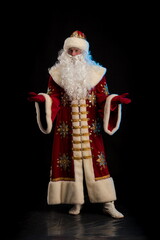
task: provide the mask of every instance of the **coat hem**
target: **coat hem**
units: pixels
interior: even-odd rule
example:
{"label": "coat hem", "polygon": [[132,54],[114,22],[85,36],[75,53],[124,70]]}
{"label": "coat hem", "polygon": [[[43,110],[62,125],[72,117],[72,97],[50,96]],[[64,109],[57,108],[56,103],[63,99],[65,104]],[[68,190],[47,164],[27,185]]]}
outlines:
{"label": "coat hem", "polygon": [[[79,182],[63,181],[54,182],[50,181],[48,185],[48,189],[47,202],[49,205],[62,204],[83,204],[84,202],[83,182]],[[110,176],[110,178],[104,179],[103,180],[87,182],[87,186],[89,201],[92,203],[103,203],[113,201],[117,199],[113,180]]]}

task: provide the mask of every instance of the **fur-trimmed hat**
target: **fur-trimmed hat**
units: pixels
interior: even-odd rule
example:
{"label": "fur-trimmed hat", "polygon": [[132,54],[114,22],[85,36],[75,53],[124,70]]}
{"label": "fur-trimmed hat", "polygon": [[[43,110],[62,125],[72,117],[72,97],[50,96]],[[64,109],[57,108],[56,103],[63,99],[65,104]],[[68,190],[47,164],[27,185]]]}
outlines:
{"label": "fur-trimmed hat", "polygon": [[89,44],[87,40],[86,41],[86,36],[84,35],[85,34],[79,31],[74,31],[69,38],[67,38],[64,42],[64,44],[63,49],[67,51],[69,48],[74,47],[81,49],[81,50],[87,52],[88,54],[89,48]]}

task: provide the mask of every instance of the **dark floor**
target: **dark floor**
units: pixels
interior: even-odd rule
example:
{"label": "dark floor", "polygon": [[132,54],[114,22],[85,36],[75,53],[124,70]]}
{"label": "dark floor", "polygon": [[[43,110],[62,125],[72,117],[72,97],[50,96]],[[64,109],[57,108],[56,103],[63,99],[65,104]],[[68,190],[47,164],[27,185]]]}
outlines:
{"label": "dark floor", "polygon": [[70,206],[66,205],[50,206],[42,210],[31,211],[27,212],[23,218],[17,224],[17,232],[13,238],[9,237],[8,239],[25,240],[82,240],[118,240],[148,240],[149,238],[147,237],[144,229],[134,216],[132,216],[125,211],[119,206],[119,210],[125,214],[125,219],[114,219],[109,216],[103,214],[101,210],[101,206],[92,204],[88,206],[84,206],[82,210],[80,215],[74,216],[69,215],[68,212]]}

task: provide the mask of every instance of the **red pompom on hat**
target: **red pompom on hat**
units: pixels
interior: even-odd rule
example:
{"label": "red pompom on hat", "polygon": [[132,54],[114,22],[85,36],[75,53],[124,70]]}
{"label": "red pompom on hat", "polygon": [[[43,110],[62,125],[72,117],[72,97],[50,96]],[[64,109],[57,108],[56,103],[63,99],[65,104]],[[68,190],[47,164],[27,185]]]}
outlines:
{"label": "red pompom on hat", "polygon": [[86,41],[86,37],[85,34],[77,30],[78,31],[74,31],[69,38],[68,38],[64,41],[64,45],[63,48],[66,52],[69,48],[74,47],[81,49],[81,50],[87,52],[88,54],[89,48],[89,44],[87,40]]}

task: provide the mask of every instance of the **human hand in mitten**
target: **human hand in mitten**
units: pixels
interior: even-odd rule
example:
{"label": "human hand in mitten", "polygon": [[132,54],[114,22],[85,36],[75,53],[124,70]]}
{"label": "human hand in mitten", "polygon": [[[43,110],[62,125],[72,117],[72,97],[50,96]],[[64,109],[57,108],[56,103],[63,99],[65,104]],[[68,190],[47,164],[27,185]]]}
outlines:
{"label": "human hand in mitten", "polygon": [[117,104],[129,104],[131,101],[131,99],[125,97],[129,94],[128,93],[124,93],[120,95],[118,95],[114,97],[113,98],[111,102],[111,111],[113,111],[117,108]]}
{"label": "human hand in mitten", "polygon": [[31,101],[38,102],[44,102],[45,101],[45,97],[42,95],[40,95],[34,92],[30,92],[28,93],[29,95],[28,99],[27,97],[28,101],[33,102]]}

